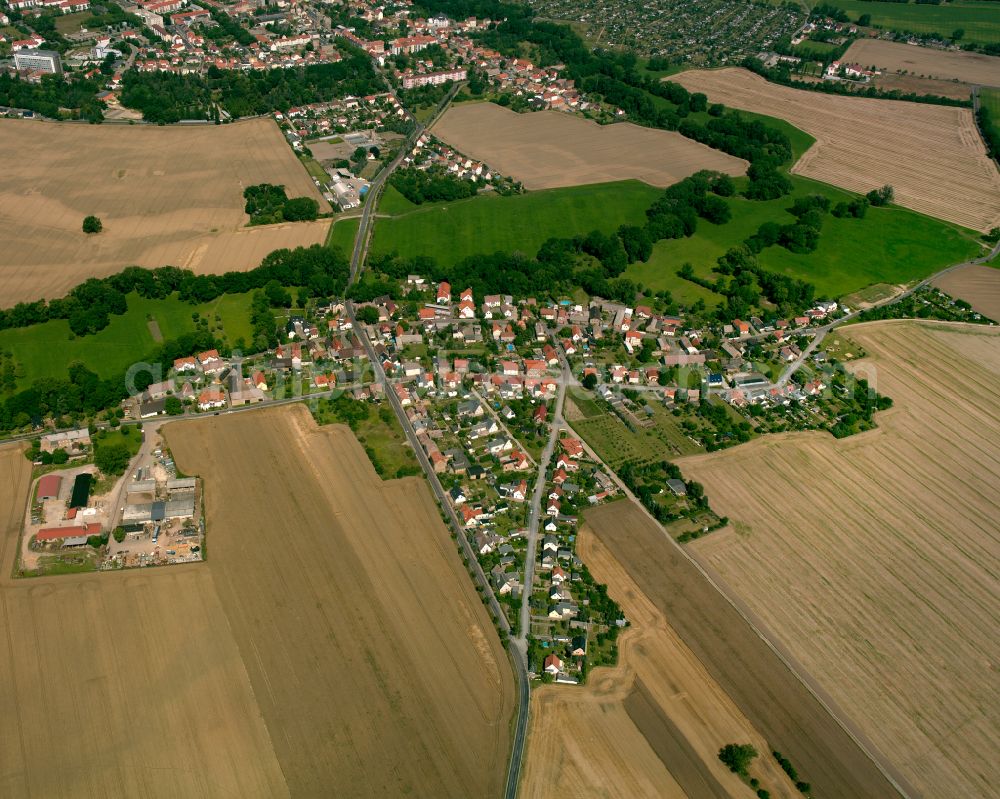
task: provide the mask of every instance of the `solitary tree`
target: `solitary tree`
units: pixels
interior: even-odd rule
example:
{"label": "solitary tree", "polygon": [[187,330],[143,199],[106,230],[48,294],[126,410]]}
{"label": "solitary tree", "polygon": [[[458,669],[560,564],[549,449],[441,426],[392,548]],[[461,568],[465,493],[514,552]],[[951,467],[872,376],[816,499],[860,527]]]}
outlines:
{"label": "solitary tree", "polygon": [[894,196],[894,190],[892,186],[887,184],[879,189],[873,190],[866,195],[866,199],[870,202],[871,205],[876,207],[888,205],[893,202]]}
{"label": "solitary tree", "polygon": [[89,214],[83,221],[82,228],[84,233],[91,234],[95,234],[101,232],[103,228],[102,221],[97,217]]}
{"label": "solitary tree", "polygon": [[752,761],[758,754],[755,748],[749,744],[742,745],[734,744],[728,744],[720,749],[718,754],[719,760],[732,771],[737,774],[744,777],[748,775],[749,766]]}

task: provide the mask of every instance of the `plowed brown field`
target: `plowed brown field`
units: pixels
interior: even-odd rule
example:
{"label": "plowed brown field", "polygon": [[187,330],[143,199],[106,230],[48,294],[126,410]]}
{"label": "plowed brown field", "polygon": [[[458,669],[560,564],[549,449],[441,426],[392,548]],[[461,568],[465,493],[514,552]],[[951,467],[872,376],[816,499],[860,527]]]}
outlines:
{"label": "plowed brown field", "polygon": [[947,273],[934,281],[935,285],[953,297],[966,301],[978,312],[995,321],[1000,322],[1000,269],[984,265],[975,265],[969,264]]}
{"label": "plowed brown field", "polygon": [[1000,330],[969,326],[891,322],[852,327],[849,334],[872,356],[851,368],[877,377],[877,390],[895,399],[894,409],[879,415],[877,430],[841,441],[819,433],[766,437],[731,451],[679,461],[686,475],[703,483],[714,507],[734,520],[735,530],[714,534],[693,544],[690,550],[736,593],[924,796],[986,797],[994,795],[1000,776],[994,748],[1000,737],[1000,707],[995,700],[1000,649],[1000,581],[997,568],[1000,544]]}
{"label": "plowed brown field", "polygon": [[[632,625],[621,637],[619,666],[593,671],[585,687],[544,686],[532,693],[528,750],[522,793],[526,797],[680,797],[699,799],[749,796],[747,787],[717,760],[717,750],[728,742],[753,743],[760,753],[770,753],[768,744],[706,671],[664,616],[588,527],[581,529],[581,553],[595,577],[608,585],[610,595],[619,601]],[[776,798],[800,796],[772,759],[767,756],[755,760],[751,771]],[[616,503],[607,508],[622,510],[627,503]],[[598,515],[598,525],[610,517]]]}
{"label": "plowed brown field", "polygon": [[[246,228],[242,191],[246,186],[264,182],[286,185],[289,196],[309,196],[318,200],[323,211],[329,208],[271,120],[257,119],[221,126],[171,127],[108,125],[97,126],[0,119],[0,152],[17,154],[17,158],[5,158],[0,193],[0,308],[22,300],[57,297],[87,277],[108,275],[130,265],[156,267],[171,264],[203,273],[253,268],[272,250],[324,242],[329,221]],[[81,231],[83,217],[93,214],[103,219],[104,232],[89,237]]]}
{"label": "plowed brown field", "polygon": [[949,51],[873,39],[856,39],[849,48],[841,60],[850,63],[858,63],[865,67],[874,66],[879,69],[895,72],[902,72],[945,80],[955,79],[963,83],[1000,86],[1000,57],[964,51]]}
{"label": "plowed brown field", "polygon": [[792,168],[792,172],[862,193],[889,183],[894,187],[896,204],[983,232],[1000,224],[1000,173],[987,155],[970,109],[856,97],[833,96],[774,84],[744,69],[728,68],[714,71],[690,71],[669,77],[694,92],[704,92],[712,102],[782,118],[812,135],[817,141]]}
{"label": "plowed brown field", "polygon": [[513,176],[530,189],[552,188],[614,181],[635,178],[655,186],[668,186],[704,168],[739,176],[747,170],[746,162],[688,139],[675,132],[651,129],[625,123],[604,126],[558,111],[549,111],[520,114],[491,103],[467,103],[452,106],[434,126],[434,134],[468,156],[482,160],[501,173]]}
{"label": "plowed brown field", "polygon": [[[3,680],[0,684],[0,794],[6,797],[353,796],[487,796],[501,793],[509,747],[513,689],[509,664],[424,484],[415,479],[382,483],[347,428],[317,429],[305,409],[297,407],[178,423],[165,430],[180,466],[205,477],[210,556],[205,565],[0,582]],[[0,449],[0,521],[3,525],[3,574],[8,575],[28,486],[28,464],[17,450]]]}

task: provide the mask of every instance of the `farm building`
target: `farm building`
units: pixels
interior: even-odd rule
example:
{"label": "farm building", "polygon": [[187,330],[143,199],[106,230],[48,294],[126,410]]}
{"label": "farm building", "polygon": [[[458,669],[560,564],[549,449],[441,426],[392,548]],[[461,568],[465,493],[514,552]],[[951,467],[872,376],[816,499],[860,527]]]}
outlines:
{"label": "farm building", "polygon": [[82,508],[87,506],[93,476],[88,473],[78,474],[75,480],[69,505],[70,508]]}
{"label": "farm building", "polygon": [[61,478],[55,474],[49,474],[39,478],[36,495],[36,499],[40,501],[57,498],[61,484]]}
{"label": "farm building", "polygon": [[183,518],[191,518],[194,514],[195,504],[194,493],[187,496],[166,501],[158,501],[150,503],[130,504],[125,507],[122,518],[123,522],[132,523],[169,520]]}
{"label": "farm building", "polygon": [[53,433],[40,437],[40,448],[42,452],[52,452],[58,449],[64,449],[71,452],[79,450],[85,446],[89,446],[91,442],[89,430],[85,428],[75,430]]}
{"label": "farm building", "polygon": [[36,541],[41,542],[70,539],[82,536],[85,541],[87,536],[100,534],[101,530],[101,525],[97,523],[92,523],[84,525],[71,525],[62,527],[44,528],[38,531],[35,536]]}

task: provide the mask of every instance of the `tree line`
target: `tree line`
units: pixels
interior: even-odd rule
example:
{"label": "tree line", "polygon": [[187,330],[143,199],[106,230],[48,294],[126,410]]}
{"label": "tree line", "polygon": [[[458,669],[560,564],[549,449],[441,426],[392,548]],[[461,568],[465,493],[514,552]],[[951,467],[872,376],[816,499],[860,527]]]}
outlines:
{"label": "tree line", "polygon": [[458,178],[439,167],[423,170],[412,167],[396,170],[390,178],[390,184],[400,192],[406,199],[415,204],[439,201],[452,201],[475,196],[478,190],[476,183]]}
{"label": "tree line", "polygon": [[771,82],[803,90],[831,94],[897,100],[919,103],[959,107],[971,107],[971,100],[954,98],[928,94],[918,94],[914,92],[903,92],[897,89],[886,90],[873,86],[862,88],[852,81],[830,81],[808,82],[794,79],[788,63],[781,63],[769,69],[760,59],[750,56],[743,61],[742,66]]}
{"label": "tree line", "polygon": [[303,287],[312,296],[329,297],[343,293],[349,274],[349,263],[341,251],[318,245],[306,248],[279,249],[266,256],[257,268],[244,272],[233,271],[218,275],[197,275],[189,270],[168,266],[151,270],[134,266],[106,278],[90,278],[74,288],[63,298],[19,303],[9,309],[0,309],[0,330],[27,327],[55,319],[67,319],[73,333],[80,336],[98,332],[109,324],[111,316],[124,314],[127,309],[126,295],[134,291],[145,299],[163,299],[176,292],[181,300],[193,304],[209,302],[226,293],[241,293],[264,287],[270,282]]}
{"label": "tree line", "polygon": [[102,87],[99,80],[82,76],[42,75],[40,82],[32,83],[21,79],[17,73],[2,73],[0,77],[0,105],[29,110],[52,119],[83,119],[95,123],[102,121],[105,104],[95,97]]}

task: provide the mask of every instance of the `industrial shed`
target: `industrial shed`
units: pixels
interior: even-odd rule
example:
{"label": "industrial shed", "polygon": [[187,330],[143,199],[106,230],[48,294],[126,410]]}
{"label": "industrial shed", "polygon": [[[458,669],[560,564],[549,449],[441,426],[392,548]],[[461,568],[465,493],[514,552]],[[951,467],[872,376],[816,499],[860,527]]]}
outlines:
{"label": "industrial shed", "polygon": [[58,497],[59,492],[61,485],[61,479],[59,475],[55,474],[49,474],[41,477],[38,482],[36,496],[37,500],[41,501],[49,499],[54,499]]}

